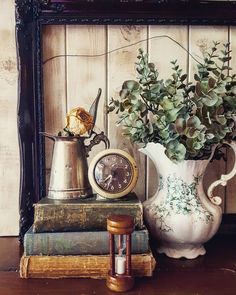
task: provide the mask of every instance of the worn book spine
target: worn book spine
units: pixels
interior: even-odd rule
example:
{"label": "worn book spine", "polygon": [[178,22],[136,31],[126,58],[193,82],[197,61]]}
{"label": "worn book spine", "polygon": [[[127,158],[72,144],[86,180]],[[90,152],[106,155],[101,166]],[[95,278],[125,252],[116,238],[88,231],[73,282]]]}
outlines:
{"label": "worn book spine", "polygon": [[[43,233],[33,233],[31,228],[25,235],[24,240],[24,254],[27,255],[78,255],[95,254],[99,255],[104,254],[109,254],[109,248],[108,233],[107,231],[85,232],[65,232]],[[148,236],[148,232],[145,228],[144,230],[134,231],[132,234],[132,253],[146,253],[149,248]]]}
{"label": "worn book spine", "polygon": [[105,203],[95,204],[85,204],[67,204],[65,203],[56,205],[52,204],[35,204],[35,212],[33,228],[33,232],[77,231],[81,231],[106,230],[107,221],[107,217],[112,214],[120,214],[129,215],[134,217],[135,225],[136,229],[143,229],[143,209],[141,203],[129,204],[122,203],[110,204]]}
{"label": "worn book spine", "polygon": [[[95,278],[100,279],[105,278],[108,272],[110,260],[108,255],[81,255],[77,256],[22,256],[20,264],[20,274],[21,278],[79,278],[77,277],[86,278]],[[144,276],[152,276],[155,265],[155,260],[151,253],[147,253],[145,254],[138,254],[132,255],[132,263],[133,275],[141,277]]]}

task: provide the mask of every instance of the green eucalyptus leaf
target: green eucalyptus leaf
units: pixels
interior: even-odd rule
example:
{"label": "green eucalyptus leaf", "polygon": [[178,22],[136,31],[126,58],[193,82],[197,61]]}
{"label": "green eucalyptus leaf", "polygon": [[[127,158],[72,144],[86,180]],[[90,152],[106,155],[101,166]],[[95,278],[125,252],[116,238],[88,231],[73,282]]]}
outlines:
{"label": "green eucalyptus leaf", "polygon": [[132,126],[132,123],[128,117],[124,118],[124,120],[122,122],[127,126]]}
{"label": "green eucalyptus leaf", "polygon": [[214,138],[214,134],[210,133],[206,133],[208,134],[205,134],[205,138],[208,140],[210,140]]}
{"label": "green eucalyptus leaf", "polygon": [[110,106],[108,108],[108,112],[111,112],[115,110],[115,105]]}
{"label": "green eucalyptus leaf", "polygon": [[166,96],[161,102],[160,104],[164,110],[170,110],[174,108],[173,102],[171,102]]}
{"label": "green eucalyptus leaf", "polygon": [[170,134],[169,135],[169,131],[167,127],[166,129],[160,130],[159,134],[162,139],[167,140],[168,139]]}
{"label": "green eucalyptus leaf", "polygon": [[172,84],[172,80],[171,79],[167,79],[165,82],[166,87],[167,87]]}
{"label": "green eucalyptus leaf", "polygon": [[128,89],[122,89],[119,94],[121,99],[123,100],[127,98],[130,92]]}
{"label": "green eucalyptus leaf", "polygon": [[196,128],[200,126],[201,125],[201,121],[200,120],[197,116],[194,115],[192,116],[187,120],[186,125],[188,127],[196,127]]}
{"label": "green eucalyptus leaf", "polygon": [[124,82],[122,86],[122,89],[127,89],[131,91],[137,90],[135,91],[139,90],[140,87],[138,82],[137,82],[133,80],[128,80]]}
{"label": "green eucalyptus leaf", "polygon": [[[230,92],[234,94],[235,96],[236,94],[236,86],[233,86],[230,90]],[[235,99],[236,99],[236,98],[235,97]]]}
{"label": "green eucalyptus leaf", "polygon": [[202,91],[200,82],[197,82],[195,88],[195,93],[200,97],[202,95]]}
{"label": "green eucalyptus leaf", "polygon": [[177,132],[177,133],[182,134],[183,134],[186,127],[186,120],[183,118],[177,118],[175,122],[175,128]]}
{"label": "green eucalyptus leaf", "polygon": [[166,117],[168,122],[173,122],[177,119],[179,112],[180,108],[174,108],[176,109],[168,110],[166,113]]}
{"label": "green eucalyptus leaf", "polygon": [[209,88],[214,88],[215,84],[216,84],[216,80],[214,78],[210,77],[209,76],[208,85]]}
{"label": "green eucalyptus leaf", "polygon": [[143,123],[142,120],[137,120],[136,123],[136,127],[138,128],[142,128],[143,127]]}
{"label": "green eucalyptus leaf", "polygon": [[229,105],[231,107],[235,109],[236,107],[236,97],[234,96],[225,96],[224,99]]}
{"label": "green eucalyptus leaf", "polygon": [[175,81],[175,83],[178,79],[178,75],[175,73],[173,73],[172,76]]}
{"label": "green eucalyptus leaf", "polygon": [[200,81],[200,77],[195,73],[194,75],[194,79],[197,81]]}
{"label": "green eucalyptus leaf", "polygon": [[153,63],[148,63],[148,67],[153,70],[155,70],[155,64]]}
{"label": "green eucalyptus leaf", "polygon": [[227,120],[224,115],[217,115],[216,117],[216,121],[220,123],[221,125],[225,125],[227,122]]}
{"label": "green eucalyptus leaf", "polygon": [[197,140],[201,142],[201,143],[205,143],[206,139],[205,134],[204,132],[200,132],[197,138]]}
{"label": "green eucalyptus leaf", "polygon": [[206,63],[210,64],[214,64],[216,63],[212,60],[208,60],[208,62]]}
{"label": "green eucalyptus leaf", "polygon": [[176,93],[176,88],[171,85],[169,85],[169,87],[168,85],[166,89],[168,93],[168,94],[172,95]]}
{"label": "green eucalyptus leaf", "polygon": [[218,58],[219,60],[223,62],[227,62],[231,60],[232,57],[221,57],[223,58]]}
{"label": "green eucalyptus leaf", "polygon": [[194,128],[186,128],[184,131],[185,136],[188,138],[194,138],[198,137],[198,136],[200,132],[198,129]]}
{"label": "green eucalyptus leaf", "polygon": [[219,99],[217,94],[216,93],[212,91],[212,92],[209,93],[209,95],[204,95],[202,96],[202,100],[203,104],[209,107],[211,107],[215,105],[218,101],[218,99]]}
{"label": "green eucalyptus leaf", "polygon": [[156,125],[160,130],[165,129],[167,125],[166,118],[164,115],[159,115],[161,116],[157,116],[156,119]]}
{"label": "green eucalyptus leaf", "polygon": [[185,74],[180,77],[181,83],[182,81],[183,83],[184,79],[185,81],[188,75],[186,74]]}
{"label": "green eucalyptus leaf", "polygon": [[187,145],[188,150],[193,150],[193,146],[194,140],[191,138],[187,138],[186,143],[186,147]]}
{"label": "green eucalyptus leaf", "polygon": [[220,93],[225,93],[225,86],[222,82],[220,85],[216,87],[214,91],[216,92],[214,93],[222,94]]}
{"label": "green eucalyptus leaf", "polygon": [[125,109],[129,108],[132,104],[131,103],[127,98],[124,102],[123,100],[123,105],[124,109]]}
{"label": "green eucalyptus leaf", "polygon": [[124,110],[124,106],[123,103],[120,103],[119,110],[121,112],[125,111]]}
{"label": "green eucalyptus leaf", "polygon": [[148,109],[146,108],[142,111],[141,112],[140,114],[142,118],[148,115]]}
{"label": "green eucalyptus leaf", "polygon": [[166,146],[166,150],[165,152],[168,158],[169,158],[174,162],[180,162],[184,160],[186,152],[186,150],[185,146],[181,143],[180,143],[176,140],[172,140],[174,141],[170,141]]}
{"label": "green eucalyptus leaf", "polygon": [[135,112],[131,113],[129,116],[129,120],[132,121],[136,120],[138,118],[138,114]]}
{"label": "green eucalyptus leaf", "polygon": [[151,85],[150,90],[152,93],[159,93],[163,88],[163,82],[161,81],[157,81],[157,82]]}
{"label": "green eucalyptus leaf", "polygon": [[219,77],[220,76],[220,72],[217,70],[212,70],[212,71],[216,77]]}

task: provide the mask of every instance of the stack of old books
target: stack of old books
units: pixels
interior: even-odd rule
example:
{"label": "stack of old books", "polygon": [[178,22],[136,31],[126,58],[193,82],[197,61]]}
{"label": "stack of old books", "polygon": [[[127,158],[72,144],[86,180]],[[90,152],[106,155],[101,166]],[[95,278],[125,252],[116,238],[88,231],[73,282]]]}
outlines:
{"label": "stack of old books", "polygon": [[148,233],[143,224],[143,211],[141,203],[134,194],[125,198],[114,200],[98,199],[95,197],[82,200],[56,200],[45,198],[35,205],[35,211],[34,224],[25,235],[24,240],[24,254],[21,259],[20,268],[20,274],[22,278],[66,278],[78,277],[105,278],[109,268],[109,252],[108,233],[106,230],[107,217],[112,214],[123,214],[133,216],[135,221],[135,230],[132,235],[132,265],[134,276],[151,276],[155,265],[155,260],[149,249]]}

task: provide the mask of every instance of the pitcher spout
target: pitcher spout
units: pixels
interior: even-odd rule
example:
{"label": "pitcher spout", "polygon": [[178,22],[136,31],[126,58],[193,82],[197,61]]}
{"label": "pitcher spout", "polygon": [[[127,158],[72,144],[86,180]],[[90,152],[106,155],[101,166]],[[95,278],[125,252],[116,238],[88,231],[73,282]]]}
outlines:
{"label": "pitcher spout", "polygon": [[[147,156],[154,162],[155,166],[159,166],[161,163],[159,162],[163,161],[163,158],[166,158],[165,151],[165,147],[158,143],[149,142],[145,147],[139,149],[139,151]],[[168,160],[171,162],[169,159]]]}

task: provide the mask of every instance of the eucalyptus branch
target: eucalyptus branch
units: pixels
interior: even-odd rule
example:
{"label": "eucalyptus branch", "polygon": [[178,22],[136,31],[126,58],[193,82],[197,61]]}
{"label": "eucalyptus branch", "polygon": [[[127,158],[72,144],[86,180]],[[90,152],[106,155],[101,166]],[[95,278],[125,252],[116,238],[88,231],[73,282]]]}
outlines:
{"label": "eucalyptus branch", "polygon": [[116,122],[118,126],[119,125],[125,120],[125,119],[129,117],[129,115],[125,115],[127,116],[120,118],[122,119]]}
{"label": "eucalyptus branch", "polygon": [[141,93],[140,95],[141,97],[146,106],[148,111],[153,112],[154,111],[153,107],[151,103],[148,103],[148,102]]}
{"label": "eucalyptus branch", "polygon": [[128,128],[132,127],[133,129],[142,130],[143,130],[143,128],[135,126],[130,125],[132,126],[128,125],[124,125],[126,124],[122,125],[127,128]]}
{"label": "eucalyptus branch", "polygon": [[[172,61],[174,71],[170,78],[165,80],[157,80],[157,71],[154,64],[148,62],[148,56],[144,55],[142,49],[139,53],[137,67],[138,77],[138,81],[132,80],[125,81],[122,86],[121,97],[125,102],[126,106],[122,108],[117,102],[114,102],[115,107],[123,114],[120,121],[126,129],[126,134],[134,142],[139,143],[158,142],[166,148],[166,153],[169,158],[176,162],[186,159],[204,159],[208,157],[211,152],[211,149],[215,144],[220,143],[225,139],[234,139],[236,135],[236,83],[235,79],[236,75],[230,75],[224,71],[230,69],[225,65],[230,59],[229,51],[226,43],[225,48],[222,54],[218,54],[218,47],[219,43],[215,41],[214,45],[204,58],[204,63],[198,64],[198,73],[194,74],[194,83],[185,83],[187,75],[183,73],[176,61]],[[146,115],[153,120],[143,122]]]}

